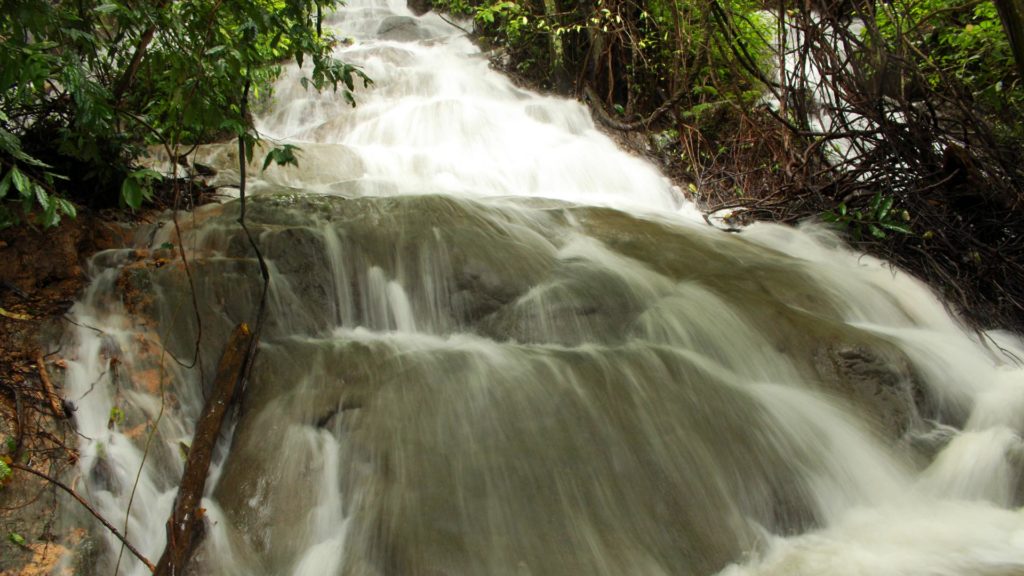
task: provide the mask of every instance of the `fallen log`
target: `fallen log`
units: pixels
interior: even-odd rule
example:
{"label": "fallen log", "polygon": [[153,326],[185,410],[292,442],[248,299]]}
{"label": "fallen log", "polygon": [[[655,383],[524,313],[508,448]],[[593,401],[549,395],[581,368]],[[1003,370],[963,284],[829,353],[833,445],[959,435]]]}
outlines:
{"label": "fallen log", "polygon": [[233,395],[244,375],[251,334],[247,324],[243,323],[235,328],[220,359],[211,393],[198,420],[171,516],[166,524],[167,544],[154,572],[158,576],[174,576],[183,574],[192,553],[201,540],[203,531],[203,511],[199,506],[203,494],[214,447]]}

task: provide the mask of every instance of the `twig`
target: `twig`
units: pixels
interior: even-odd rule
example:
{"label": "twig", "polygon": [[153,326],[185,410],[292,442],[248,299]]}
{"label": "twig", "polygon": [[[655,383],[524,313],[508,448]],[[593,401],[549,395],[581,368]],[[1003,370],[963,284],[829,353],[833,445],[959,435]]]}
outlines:
{"label": "twig", "polygon": [[59,419],[67,418],[67,414],[63,407],[63,403],[60,397],[56,392],[47,370],[44,357],[41,350],[37,350],[35,360],[38,367],[40,379],[44,389],[44,393],[54,416]]}
{"label": "twig", "polygon": [[[238,140],[239,154],[239,169],[240,213],[238,221],[256,255],[263,283],[260,300],[245,363],[240,380],[242,385],[241,390],[245,390],[254,361],[264,322],[270,280],[269,269],[257,244],[245,222],[246,210],[246,169],[247,163],[244,138],[240,136]],[[243,119],[247,112],[249,91],[252,81],[247,77],[243,92],[240,109]]]}
{"label": "twig", "polygon": [[13,460],[19,460],[24,446],[25,426],[23,414],[23,406],[20,392],[17,388],[13,388],[16,416],[16,423],[18,431],[16,439],[15,448],[11,455]]}
{"label": "twig", "polygon": [[77,322],[78,321],[73,320],[66,314],[62,316],[63,319],[73,325],[89,329],[94,331],[99,334],[105,333],[102,330],[86,324]]}
{"label": "twig", "polygon": [[12,462],[9,467],[27,472],[43,479],[62,489],[78,502],[93,516],[98,520],[118,539],[152,572],[156,569],[153,564],[130,543],[125,537],[74,490],[58,480],[46,474],[28,466],[16,462]]}
{"label": "twig", "polygon": [[[159,410],[147,437],[145,443],[141,461],[136,472],[124,517],[124,528],[126,535],[128,530],[130,514],[143,469],[149,454],[153,441],[157,434],[158,428],[166,409],[166,396],[164,388],[166,375],[165,360],[168,355],[172,357],[165,343],[167,338],[161,337],[162,350],[160,359],[159,382],[160,403]],[[119,551],[114,573],[117,574],[123,554],[124,545]],[[170,334],[179,315],[175,314],[167,333]]]}
{"label": "twig", "polygon": [[81,402],[87,395],[93,391],[97,383],[108,373],[109,369],[104,369],[104,371],[90,384],[89,389],[80,396],[76,402]]}
{"label": "twig", "polygon": [[443,21],[452,26],[460,30],[468,36],[472,36],[472,33],[456,23],[450,20],[443,14],[439,12],[435,12]]}

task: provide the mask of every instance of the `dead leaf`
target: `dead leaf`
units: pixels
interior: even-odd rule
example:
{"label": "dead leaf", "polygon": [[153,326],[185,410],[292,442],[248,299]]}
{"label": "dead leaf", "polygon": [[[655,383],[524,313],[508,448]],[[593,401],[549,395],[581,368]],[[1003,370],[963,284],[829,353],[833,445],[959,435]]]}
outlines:
{"label": "dead leaf", "polygon": [[12,312],[0,307],[0,316],[2,316],[16,320],[29,321],[34,319],[29,315]]}

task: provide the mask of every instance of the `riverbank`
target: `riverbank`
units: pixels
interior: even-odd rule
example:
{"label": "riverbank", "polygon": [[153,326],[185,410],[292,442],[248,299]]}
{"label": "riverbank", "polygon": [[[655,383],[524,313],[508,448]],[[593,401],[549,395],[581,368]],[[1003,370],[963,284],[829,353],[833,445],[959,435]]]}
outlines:
{"label": "riverbank", "polygon": [[[0,391],[0,456],[10,468],[15,464],[31,468],[54,479],[65,479],[78,459],[74,400],[63,396],[61,386],[64,374],[63,350],[56,344],[69,321],[66,312],[79,297],[88,280],[86,270],[87,260],[98,251],[127,245],[137,221],[118,211],[91,212],[82,210],[76,219],[65,218],[57,227],[43,230],[25,225],[0,231]],[[87,562],[89,546],[83,528],[69,526],[58,510],[69,502],[54,484],[16,468],[0,487],[0,525],[3,539],[0,556],[0,575],[48,574],[75,549],[83,562]]]}

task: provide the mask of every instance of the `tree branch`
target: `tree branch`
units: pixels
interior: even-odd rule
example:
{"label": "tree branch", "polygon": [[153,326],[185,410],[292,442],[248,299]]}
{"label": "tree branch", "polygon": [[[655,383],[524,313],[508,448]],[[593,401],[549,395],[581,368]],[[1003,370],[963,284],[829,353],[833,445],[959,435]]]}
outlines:
{"label": "tree branch", "polygon": [[27,472],[43,479],[60,488],[82,505],[90,514],[98,520],[117,538],[152,572],[155,570],[154,565],[143,555],[110,523],[74,490],[58,480],[46,474],[28,466],[16,462],[12,462],[9,467]]}

